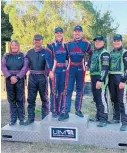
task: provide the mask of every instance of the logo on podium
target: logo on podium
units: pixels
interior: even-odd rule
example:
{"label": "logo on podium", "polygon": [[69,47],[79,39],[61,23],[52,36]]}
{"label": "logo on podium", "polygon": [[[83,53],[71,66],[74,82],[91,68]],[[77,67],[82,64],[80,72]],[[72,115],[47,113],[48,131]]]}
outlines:
{"label": "logo on podium", "polygon": [[50,139],[54,139],[65,140],[72,140],[77,141],[77,132],[78,134],[77,128],[65,127],[50,127]]}

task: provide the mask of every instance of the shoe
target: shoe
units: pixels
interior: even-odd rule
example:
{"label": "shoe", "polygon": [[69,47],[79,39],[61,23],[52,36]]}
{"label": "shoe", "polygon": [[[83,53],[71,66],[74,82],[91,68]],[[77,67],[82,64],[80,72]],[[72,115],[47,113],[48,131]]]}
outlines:
{"label": "shoe", "polygon": [[127,125],[122,124],[121,128],[120,126],[120,131],[127,131]]}
{"label": "shoe", "polygon": [[11,120],[9,123],[10,126],[12,126],[16,124],[17,120]]}
{"label": "shoe", "polygon": [[100,121],[98,125],[96,126],[99,127],[105,127],[107,125],[107,121]]}
{"label": "shoe", "polygon": [[42,117],[42,121],[47,115],[47,114],[43,114]]}
{"label": "shoe", "polygon": [[57,118],[58,116],[56,112],[52,112],[52,116],[53,118]]}
{"label": "shoe", "polygon": [[24,121],[24,125],[27,126],[34,122],[34,120],[32,119],[28,119],[25,123]]}
{"label": "shoe", "polygon": [[120,120],[111,119],[113,120],[107,122],[110,124],[115,124],[120,123]]}
{"label": "shoe", "polygon": [[94,117],[92,118],[93,117],[89,118],[89,122],[90,121],[94,122],[99,121],[99,118]]}
{"label": "shoe", "polygon": [[68,112],[65,112],[61,113],[58,119],[58,121],[62,121],[69,118],[69,113]]}
{"label": "shoe", "polygon": [[80,117],[84,117],[83,113],[80,111],[76,111],[75,114]]}
{"label": "shoe", "polygon": [[24,125],[25,123],[25,121],[24,120],[20,120],[19,123],[20,125]]}

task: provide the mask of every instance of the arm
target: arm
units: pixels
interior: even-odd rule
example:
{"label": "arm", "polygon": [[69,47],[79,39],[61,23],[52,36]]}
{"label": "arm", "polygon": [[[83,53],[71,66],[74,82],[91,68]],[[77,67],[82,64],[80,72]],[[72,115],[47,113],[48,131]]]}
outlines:
{"label": "arm", "polygon": [[18,74],[16,75],[17,79],[20,79],[24,77],[28,70],[28,65],[29,61],[28,63],[28,58],[24,57],[24,64],[22,68]]}
{"label": "arm", "polygon": [[124,75],[121,80],[121,82],[125,83],[127,80],[127,51],[126,51],[123,56],[124,69]]}
{"label": "arm", "polygon": [[11,78],[12,75],[11,75],[6,66],[6,59],[4,55],[2,58],[1,69],[6,78]]}
{"label": "arm", "polygon": [[109,69],[110,55],[109,53],[103,53],[101,56],[101,60],[102,68],[101,73],[101,77],[99,81],[104,82],[105,82],[105,80],[108,74]]}
{"label": "arm", "polygon": [[53,52],[51,47],[48,43],[45,53],[45,56],[46,64],[49,70],[51,71],[52,69],[53,56]]}
{"label": "arm", "polygon": [[88,58],[86,67],[87,66],[89,69],[90,67],[92,54],[93,52],[93,50],[90,43],[88,43],[87,48]]}

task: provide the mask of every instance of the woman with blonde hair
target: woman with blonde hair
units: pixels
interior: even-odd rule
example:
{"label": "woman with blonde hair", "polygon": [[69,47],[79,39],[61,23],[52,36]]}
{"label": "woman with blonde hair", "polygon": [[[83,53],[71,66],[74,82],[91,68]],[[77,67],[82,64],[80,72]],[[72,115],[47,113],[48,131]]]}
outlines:
{"label": "woman with blonde hair", "polygon": [[28,69],[28,64],[27,60],[22,52],[20,52],[20,45],[18,41],[16,40],[12,40],[10,43],[10,48],[9,53],[6,53],[2,58],[2,68],[1,68],[3,73],[6,78],[6,85],[7,97],[10,107],[10,121],[9,125],[11,126],[17,123],[17,118],[18,118],[20,122],[18,123],[21,125],[25,124],[24,123],[25,114],[24,105],[24,81],[25,75]]}

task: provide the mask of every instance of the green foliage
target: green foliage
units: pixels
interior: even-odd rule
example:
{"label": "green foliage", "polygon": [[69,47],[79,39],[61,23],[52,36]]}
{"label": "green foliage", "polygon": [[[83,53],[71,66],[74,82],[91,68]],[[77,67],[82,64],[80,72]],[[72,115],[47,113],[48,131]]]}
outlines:
{"label": "green foliage", "polygon": [[2,0],[1,3],[1,55],[3,55],[5,51],[5,47],[6,41],[10,41],[10,38],[12,34],[12,27],[10,23],[9,24],[9,19],[8,15],[4,13],[4,7],[6,4],[7,3]]}
{"label": "green foliage", "polygon": [[93,33],[94,37],[98,34],[102,35],[106,38],[108,34],[113,33],[116,31],[119,25],[116,25],[116,27],[112,27],[112,22],[113,24],[114,20],[111,16],[111,15],[110,11],[107,10],[106,12],[101,15],[101,11],[95,11],[97,12],[93,15],[95,16],[93,24],[91,25],[91,29],[93,29]]}
{"label": "green foliage", "polygon": [[127,35],[124,35],[123,38],[123,45],[126,50],[127,48]]}
{"label": "green foliage", "polygon": [[95,10],[93,6],[92,2],[88,1],[38,1],[34,2],[24,1],[12,1],[12,2],[6,5],[4,9],[5,12],[9,15],[9,19],[12,25],[13,29],[13,34],[11,38],[14,39],[18,39],[21,45],[21,50],[26,51],[33,46],[32,45],[33,35],[36,33],[40,33],[44,36],[44,40],[43,44],[45,44],[54,40],[54,29],[56,26],[60,26],[64,28],[65,33],[64,34],[64,39],[67,40],[71,39],[73,34],[73,27],[78,24],[82,25],[83,26],[84,34],[86,38],[91,40],[97,33],[101,33],[105,35],[115,30],[112,26],[113,19],[111,17],[110,12],[107,12],[101,16],[100,13]]}

